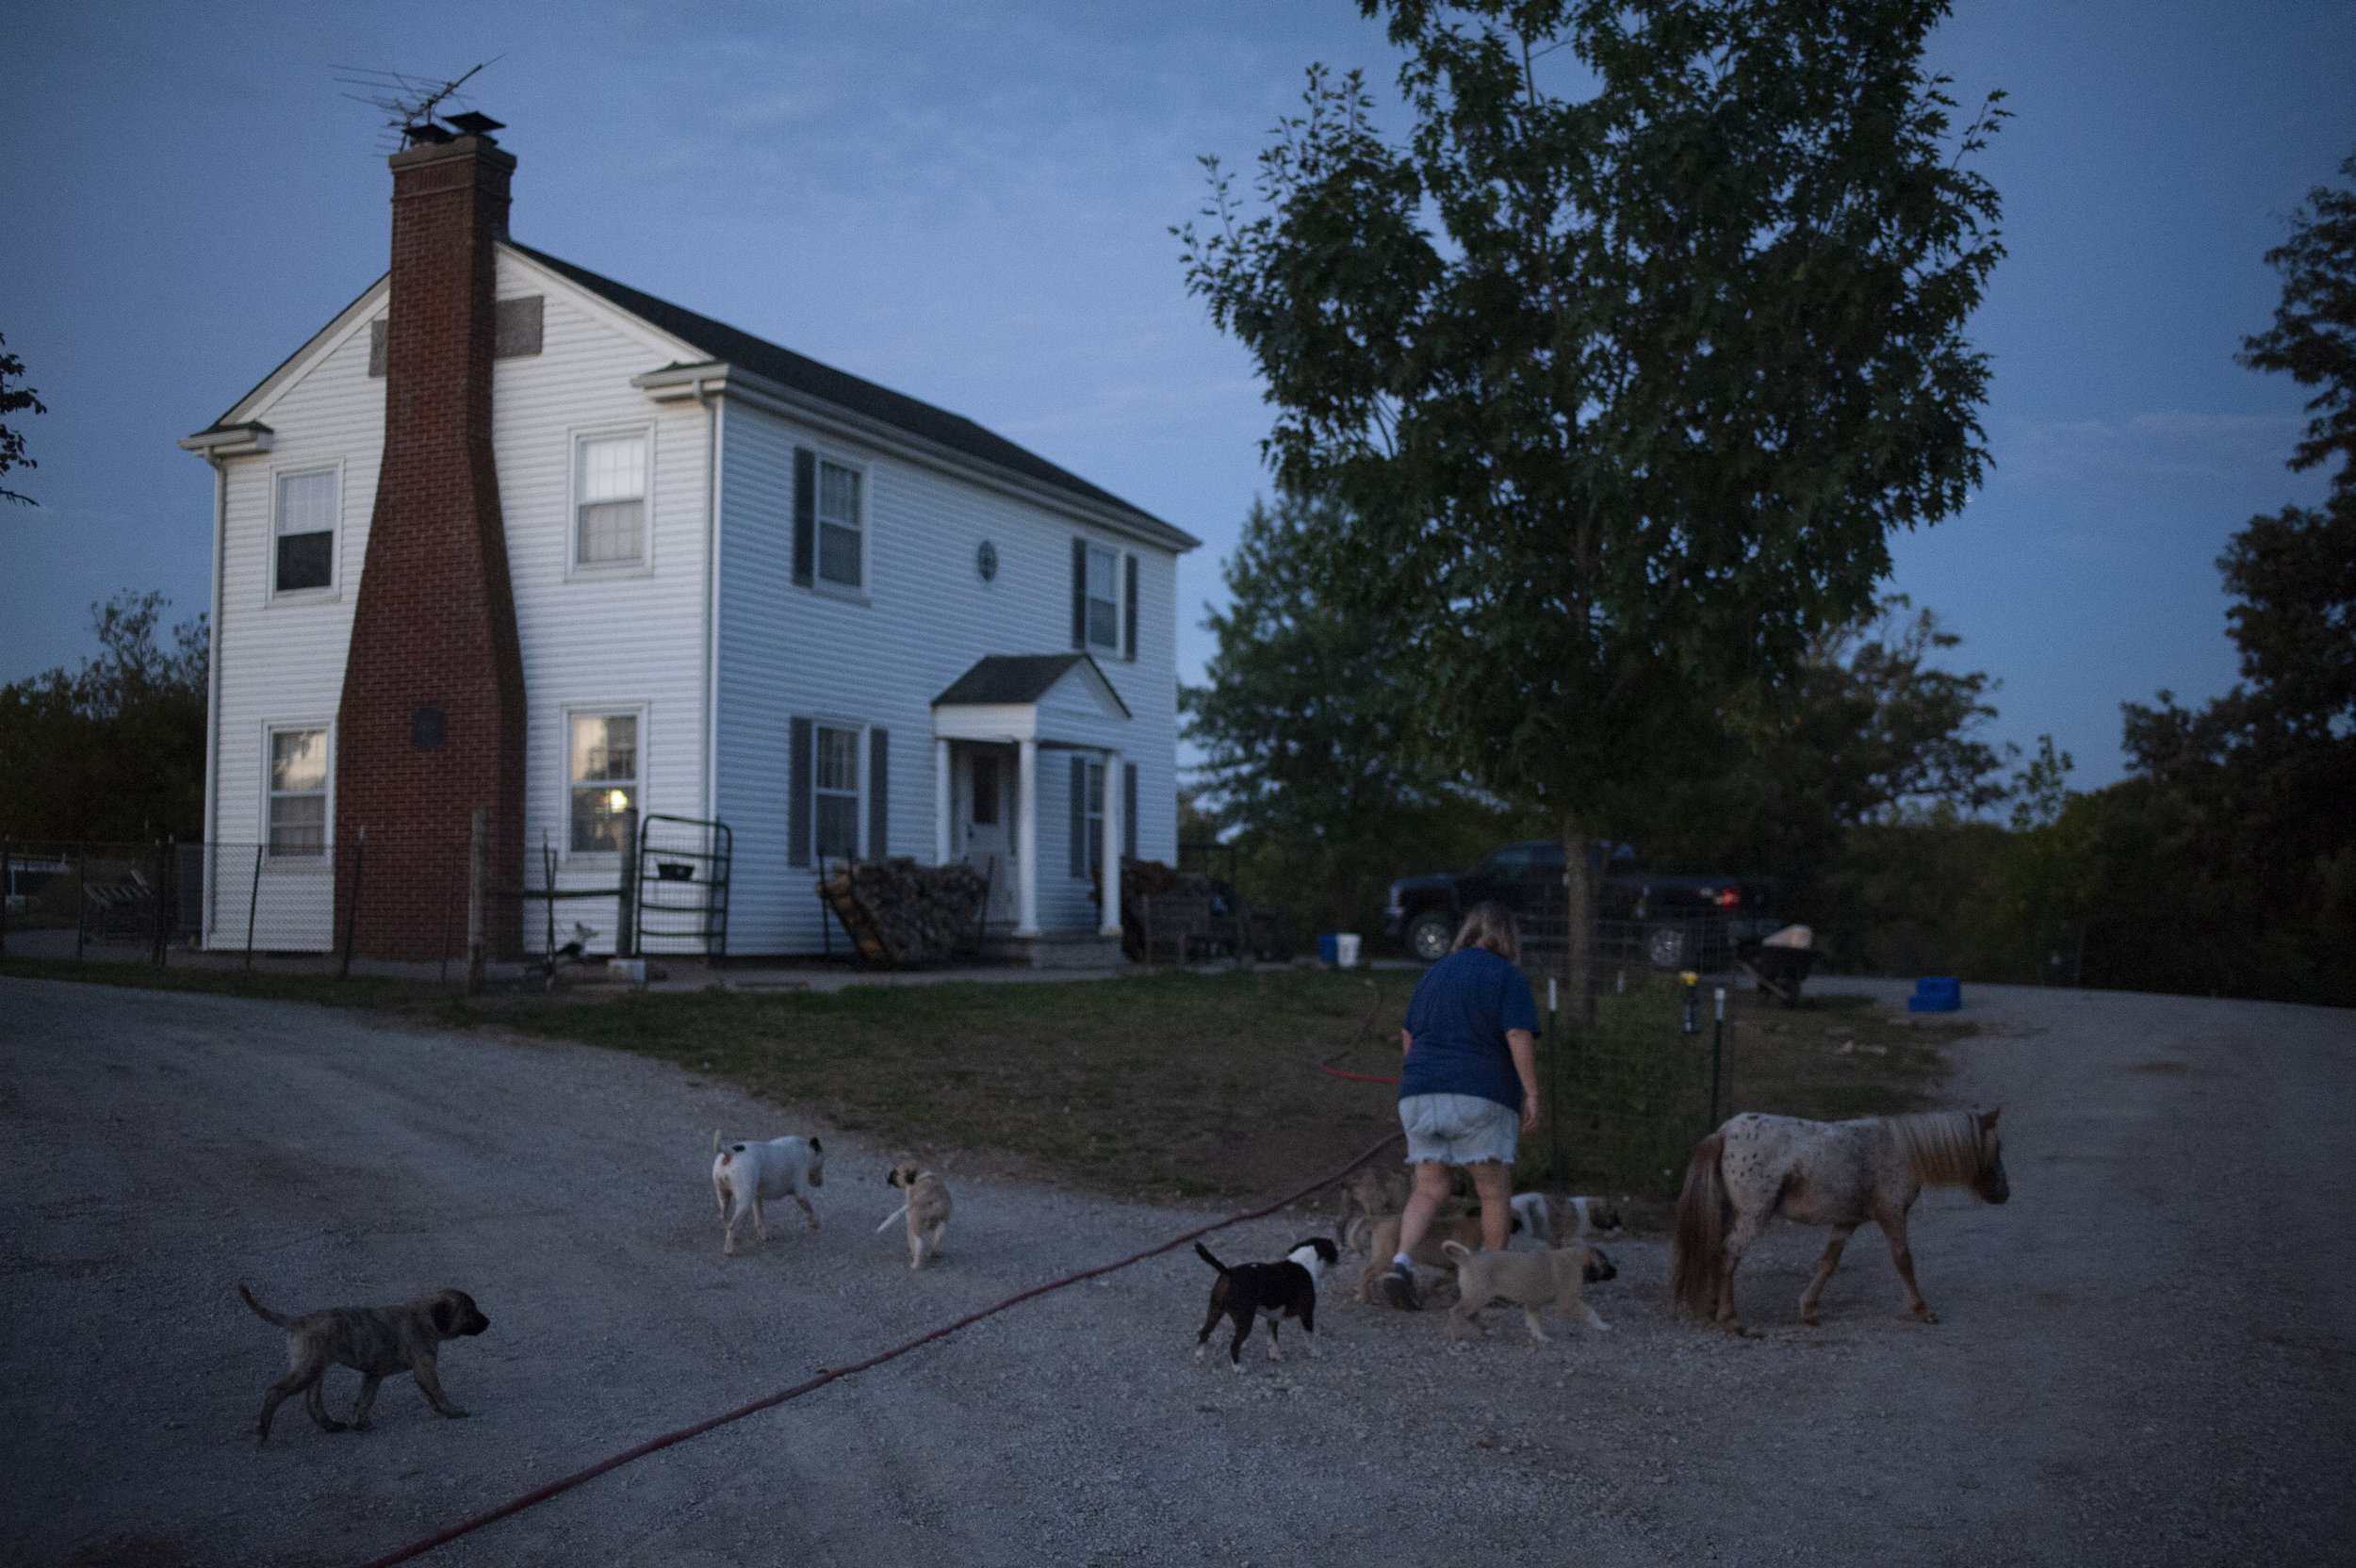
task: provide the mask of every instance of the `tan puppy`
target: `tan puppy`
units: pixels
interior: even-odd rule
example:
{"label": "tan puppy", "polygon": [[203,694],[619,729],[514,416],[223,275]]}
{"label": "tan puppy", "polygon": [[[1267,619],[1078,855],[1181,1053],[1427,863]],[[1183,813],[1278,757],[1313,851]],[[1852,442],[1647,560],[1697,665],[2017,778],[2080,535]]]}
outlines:
{"label": "tan puppy", "polygon": [[940,1177],[921,1168],[913,1161],[903,1161],[892,1167],[886,1177],[888,1184],[902,1188],[906,1196],[902,1204],[876,1228],[878,1233],[905,1216],[911,1270],[921,1268],[927,1256],[938,1257],[952,1206],[949,1190]]}
{"label": "tan puppy", "polygon": [[1523,1308],[1528,1331],[1533,1342],[1549,1343],[1541,1326],[1539,1309],[1551,1304],[1562,1313],[1579,1315],[1596,1331],[1609,1331],[1609,1327],[1582,1298],[1581,1284],[1613,1279],[1617,1271],[1601,1250],[1579,1245],[1540,1252],[1478,1252],[1452,1239],[1442,1244],[1457,1273],[1460,1298],[1449,1314],[1448,1337],[1452,1344],[1461,1341],[1466,1324],[1477,1325],[1480,1312],[1498,1298]]}
{"label": "tan puppy", "polygon": [[263,1307],[245,1285],[239,1283],[238,1294],[259,1317],[286,1331],[289,1373],[270,1387],[257,1425],[257,1443],[266,1443],[276,1409],[287,1397],[303,1393],[305,1412],[324,1432],[342,1432],[346,1425],[328,1416],[322,1396],[324,1373],[332,1364],[360,1371],[363,1379],[351,1427],[365,1430],[382,1380],[390,1375],[411,1374],[430,1406],[448,1418],[462,1418],[468,1413],[447,1399],[438,1380],[436,1358],[439,1345],[448,1339],[481,1334],[490,1325],[468,1294],[452,1289],[395,1307],[329,1309],[290,1317]]}
{"label": "tan puppy", "polygon": [[1373,1221],[1385,1215],[1397,1216],[1404,1207],[1412,1183],[1401,1167],[1368,1166],[1353,1173],[1344,1186],[1334,1227],[1334,1239],[1354,1251],[1365,1252]]}
{"label": "tan puppy", "polygon": [[[1436,1217],[1410,1259],[1415,1265],[1446,1269],[1451,1262],[1442,1248],[1452,1241],[1472,1249],[1481,1248],[1483,1239],[1481,1220],[1476,1213]],[[1367,1262],[1359,1281],[1357,1298],[1371,1305],[1380,1301],[1379,1281],[1399,1250],[1402,1216],[1393,1214],[1374,1219],[1370,1224]]]}

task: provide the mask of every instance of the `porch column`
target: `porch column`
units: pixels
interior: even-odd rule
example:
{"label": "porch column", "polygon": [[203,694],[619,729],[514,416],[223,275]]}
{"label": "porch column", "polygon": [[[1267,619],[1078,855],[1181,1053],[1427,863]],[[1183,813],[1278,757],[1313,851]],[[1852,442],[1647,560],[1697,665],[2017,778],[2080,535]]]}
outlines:
{"label": "porch column", "polygon": [[937,739],[935,744],[936,771],[936,823],[935,865],[940,866],[949,863],[952,850],[953,781],[950,742],[945,739]]}
{"label": "porch column", "polygon": [[1021,799],[1016,852],[1018,889],[1016,938],[1039,937],[1037,898],[1039,825],[1038,798],[1038,743],[1031,737],[1019,741],[1018,790]]}
{"label": "porch column", "polygon": [[1122,935],[1121,902],[1121,850],[1123,841],[1121,817],[1121,758],[1117,750],[1107,749],[1104,755],[1104,809],[1102,814],[1104,889],[1099,935],[1118,939]]}

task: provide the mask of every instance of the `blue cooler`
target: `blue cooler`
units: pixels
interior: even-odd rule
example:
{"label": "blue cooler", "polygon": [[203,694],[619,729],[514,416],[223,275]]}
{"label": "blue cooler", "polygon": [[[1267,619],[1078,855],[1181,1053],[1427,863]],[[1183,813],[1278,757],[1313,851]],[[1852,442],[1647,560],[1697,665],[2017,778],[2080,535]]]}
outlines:
{"label": "blue cooler", "polygon": [[1339,960],[1338,948],[1338,934],[1327,933],[1317,936],[1318,956],[1321,961],[1329,967],[1338,967]]}
{"label": "blue cooler", "polygon": [[1917,980],[1915,988],[1907,1003],[1907,1011],[1915,1013],[1957,1011],[1960,1006],[1960,981],[1954,977],[1923,977]]}

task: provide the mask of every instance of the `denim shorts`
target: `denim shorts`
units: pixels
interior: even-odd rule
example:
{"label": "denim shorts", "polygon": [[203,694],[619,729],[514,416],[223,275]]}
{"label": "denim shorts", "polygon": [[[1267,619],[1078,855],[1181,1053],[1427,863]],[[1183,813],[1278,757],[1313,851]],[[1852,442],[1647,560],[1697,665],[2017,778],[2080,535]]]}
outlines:
{"label": "denim shorts", "polygon": [[1402,1097],[1398,1103],[1400,1122],[1407,1135],[1407,1163],[1438,1163],[1460,1166],[1493,1160],[1512,1165],[1516,1153],[1520,1117],[1515,1109],[1480,1096],[1452,1093],[1430,1093]]}

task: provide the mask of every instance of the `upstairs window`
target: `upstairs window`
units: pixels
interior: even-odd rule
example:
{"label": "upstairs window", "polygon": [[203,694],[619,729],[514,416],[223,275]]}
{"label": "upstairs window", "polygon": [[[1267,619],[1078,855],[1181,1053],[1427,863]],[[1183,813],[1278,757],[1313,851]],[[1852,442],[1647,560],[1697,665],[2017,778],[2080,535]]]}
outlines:
{"label": "upstairs window", "polygon": [[576,564],[586,566],[639,564],[646,559],[646,437],[643,433],[583,439],[578,445],[576,485]]}
{"label": "upstairs window", "polygon": [[1117,653],[1120,646],[1120,609],[1117,584],[1119,557],[1113,549],[1090,544],[1086,550],[1086,612],[1087,642],[1089,647]]}
{"label": "upstairs window", "polygon": [[817,510],[817,575],[823,582],[856,590],[863,586],[861,498],[862,476],[858,469],[821,458],[818,464]]}
{"label": "upstairs window", "polygon": [[327,468],[278,476],[276,490],[274,533],[274,588],[279,594],[332,587],[339,491],[338,470]]}
{"label": "upstairs window", "polygon": [[328,770],[328,740],[325,728],[286,728],[270,732],[268,811],[268,848],[272,858],[303,858],[322,856],[326,846]]}
{"label": "upstairs window", "polygon": [[571,853],[619,853],[624,814],[638,806],[639,785],[637,715],[633,713],[575,713],[571,719],[571,804],[569,843]]}
{"label": "upstairs window", "polygon": [[860,798],[859,730],[821,725],[815,729],[815,852],[821,867],[831,861],[853,859],[858,856]]}

